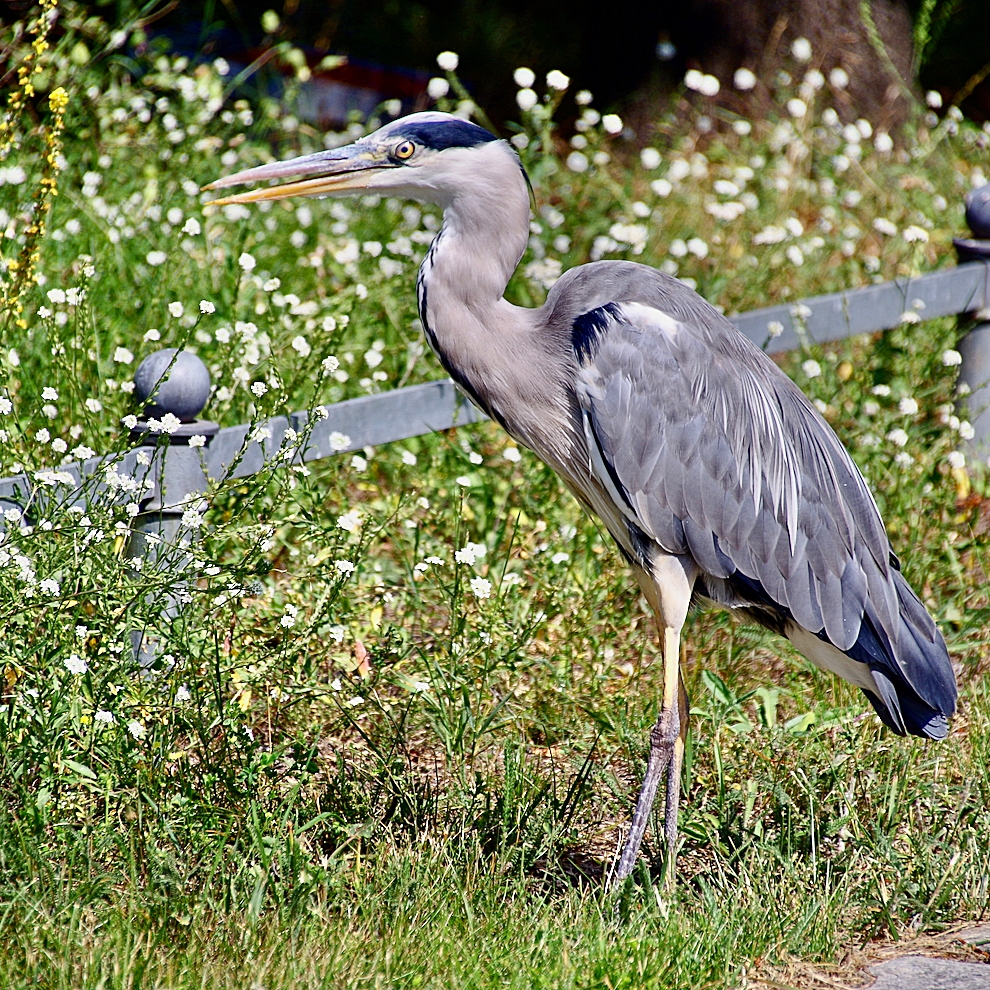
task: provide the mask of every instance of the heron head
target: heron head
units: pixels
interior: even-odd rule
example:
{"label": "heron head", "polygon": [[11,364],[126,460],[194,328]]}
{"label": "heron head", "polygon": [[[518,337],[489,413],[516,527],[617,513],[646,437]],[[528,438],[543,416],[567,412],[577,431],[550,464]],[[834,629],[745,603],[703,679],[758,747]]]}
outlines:
{"label": "heron head", "polygon": [[482,160],[494,155],[520,167],[513,149],[480,126],[443,112],[419,112],[394,121],[350,145],[245,170],[217,180],[204,188],[211,191],[245,183],[278,180],[290,181],[237,194],[215,201],[219,205],[281,199],[291,197],[378,192],[446,205],[463,186],[466,178],[484,168]]}

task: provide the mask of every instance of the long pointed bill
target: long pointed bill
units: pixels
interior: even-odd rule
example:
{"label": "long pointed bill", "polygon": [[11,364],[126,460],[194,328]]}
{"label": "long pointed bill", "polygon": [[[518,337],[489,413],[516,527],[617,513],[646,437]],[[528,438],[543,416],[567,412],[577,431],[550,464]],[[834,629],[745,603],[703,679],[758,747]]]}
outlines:
{"label": "long pointed bill", "polygon": [[286,179],[294,180],[283,184],[253,190],[212,201],[211,206],[275,200],[299,196],[325,195],[336,192],[366,188],[372,176],[381,169],[396,167],[388,158],[377,156],[365,146],[356,144],[340,148],[256,167],[223,177],[205,186],[203,190],[213,190],[251,182]]}

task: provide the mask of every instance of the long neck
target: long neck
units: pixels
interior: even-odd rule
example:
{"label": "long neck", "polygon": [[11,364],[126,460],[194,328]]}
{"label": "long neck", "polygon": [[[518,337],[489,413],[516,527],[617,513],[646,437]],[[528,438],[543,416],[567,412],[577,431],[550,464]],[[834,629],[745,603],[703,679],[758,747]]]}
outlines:
{"label": "long neck", "polygon": [[503,299],[504,290],[527,245],[529,216],[528,190],[520,166],[508,150],[493,144],[485,148],[484,159],[472,163],[474,174],[483,176],[484,181],[463,185],[443,202],[444,224],[421,267],[418,284],[419,308],[427,339],[452,377],[485,406],[482,384],[498,364],[498,352],[504,348],[505,339],[526,324],[526,313]]}

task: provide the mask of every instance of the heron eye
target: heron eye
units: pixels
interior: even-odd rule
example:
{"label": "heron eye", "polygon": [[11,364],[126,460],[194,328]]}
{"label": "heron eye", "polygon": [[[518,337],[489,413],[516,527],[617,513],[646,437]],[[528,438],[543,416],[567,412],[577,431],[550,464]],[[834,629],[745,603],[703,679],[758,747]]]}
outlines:
{"label": "heron eye", "polygon": [[406,140],[397,145],[393,153],[395,158],[402,160],[407,160],[414,154],[415,146],[411,141]]}

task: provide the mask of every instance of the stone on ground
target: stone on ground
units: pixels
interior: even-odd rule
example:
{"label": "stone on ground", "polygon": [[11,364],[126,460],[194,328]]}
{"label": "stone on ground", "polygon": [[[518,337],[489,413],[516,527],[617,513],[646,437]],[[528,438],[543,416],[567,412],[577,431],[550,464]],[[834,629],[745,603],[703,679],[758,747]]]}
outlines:
{"label": "stone on ground", "polygon": [[876,975],[877,980],[870,990],[990,990],[990,964],[970,963],[919,956],[904,956],[870,967],[870,971]]}

